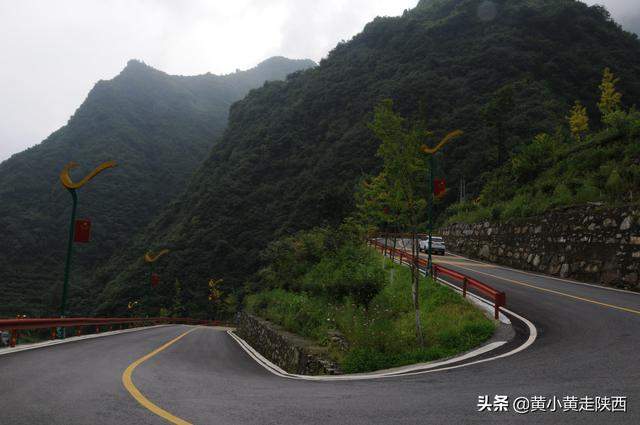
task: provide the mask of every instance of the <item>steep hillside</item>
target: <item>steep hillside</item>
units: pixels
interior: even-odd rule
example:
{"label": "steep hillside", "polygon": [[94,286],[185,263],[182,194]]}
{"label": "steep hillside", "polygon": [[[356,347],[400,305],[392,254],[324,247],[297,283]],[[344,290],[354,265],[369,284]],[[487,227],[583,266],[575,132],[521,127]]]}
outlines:
{"label": "steep hillside", "polygon": [[93,298],[94,269],[115,251],[125,249],[128,240],[136,230],[147,225],[152,217],[176,194],[180,192],[193,172],[202,162],[226,125],[230,105],[267,80],[283,79],[289,73],[312,66],[312,61],[294,61],[283,58],[272,58],[252,69],[224,76],[204,75],[191,77],[171,76],[136,61],[130,61],[122,72],[111,81],[100,81],[66,125],[38,145],[14,156],[0,164],[0,316],[17,314],[44,315],[56,311],[62,280],[71,198],[58,182],[58,175],[64,165],[73,160],[82,166],[72,174],[78,180],[100,163],[109,160],[117,160],[118,168],[107,171],[79,191],[79,216],[94,219],[92,244],[76,246],[72,284],[72,313],[86,313],[92,308],[85,300]]}
{"label": "steep hillside", "polygon": [[448,224],[464,222],[504,221],[542,215],[552,209],[592,204],[603,204],[609,207],[640,203],[640,112],[635,108],[625,111],[618,101],[625,96],[615,90],[615,77],[610,74],[606,81],[610,90],[603,91],[601,124],[605,127],[595,132],[590,130],[589,123],[581,119],[580,106],[574,108],[566,128],[553,134],[541,134],[529,143],[522,146],[513,155],[509,162],[487,174],[487,181],[478,198],[472,201],[460,202],[450,206],[442,221]]}
{"label": "steep hillside", "polygon": [[[513,147],[533,138],[536,133],[553,130],[576,98],[592,106],[598,95],[594,92],[605,66],[610,66],[621,78],[626,101],[633,102],[640,94],[640,44],[635,36],[621,30],[602,10],[571,0],[516,0],[488,2],[477,0],[431,0],[397,18],[378,18],[349,42],[340,44],[319,67],[289,76],[287,81],[269,83],[232,107],[229,127],[179,201],[174,203],[137,239],[133,248],[111,264],[103,277],[111,280],[101,298],[100,312],[122,312],[125,299],[140,299],[150,312],[173,301],[175,278],[181,283],[181,300],[192,314],[207,311],[207,281],[223,277],[227,293],[238,289],[261,264],[258,252],[272,239],[324,223],[337,223],[352,211],[353,188],[362,175],[378,171],[380,164],[375,155],[378,144],[368,127],[374,106],[383,99],[392,97],[398,111],[411,120],[421,120],[438,134],[460,127],[467,135],[449,147],[439,161],[439,172],[455,188],[459,177],[466,177],[470,194],[478,193],[483,183],[481,174],[504,163]],[[159,289],[151,293],[146,282],[148,271],[139,259],[139,251],[148,246],[172,248],[172,252],[158,269],[165,280]],[[492,117],[485,112],[506,85],[513,94],[513,106]],[[443,205],[456,200],[452,190]]]}

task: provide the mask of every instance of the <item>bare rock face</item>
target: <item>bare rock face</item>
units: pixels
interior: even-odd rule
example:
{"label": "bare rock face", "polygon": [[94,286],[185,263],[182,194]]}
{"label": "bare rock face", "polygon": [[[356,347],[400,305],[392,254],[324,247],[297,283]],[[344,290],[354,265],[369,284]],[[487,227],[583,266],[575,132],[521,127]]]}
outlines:
{"label": "bare rock face", "polygon": [[630,229],[633,223],[633,221],[632,216],[627,216],[622,223],[620,227],[621,232],[622,231],[626,231]]}
{"label": "bare rock face", "polygon": [[608,208],[601,205],[589,205],[552,211],[542,216],[499,223],[455,224],[440,230],[449,249],[457,253],[506,265],[511,267],[627,289],[640,290],[640,210],[635,206]]}

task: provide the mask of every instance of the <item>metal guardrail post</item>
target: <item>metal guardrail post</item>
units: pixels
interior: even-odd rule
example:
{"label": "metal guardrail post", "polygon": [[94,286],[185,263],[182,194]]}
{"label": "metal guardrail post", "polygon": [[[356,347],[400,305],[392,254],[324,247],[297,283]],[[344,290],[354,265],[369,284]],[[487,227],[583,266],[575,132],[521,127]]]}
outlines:
{"label": "metal guardrail post", "polygon": [[506,296],[504,292],[501,292],[496,295],[494,300],[495,308],[495,309],[494,317],[497,321],[499,317],[499,311],[500,307],[504,307],[506,304]]}

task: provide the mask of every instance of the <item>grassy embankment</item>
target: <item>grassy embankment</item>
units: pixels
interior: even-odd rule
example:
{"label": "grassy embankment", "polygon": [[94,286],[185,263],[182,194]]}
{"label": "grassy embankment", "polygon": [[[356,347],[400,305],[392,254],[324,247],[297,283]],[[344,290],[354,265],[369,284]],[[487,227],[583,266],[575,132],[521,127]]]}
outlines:
{"label": "grassy embankment", "polygon": [[[336,240],[336,234],[326,230],[317,230],[280,241],[271,248],[273,263],[262,272],[262,284],[272,287],[246,297],[246,307],[248,311],[282,326],[287,330],[311,339],[330,348],[330,353],[346,372],[364,372],[444,358],[469,350],[490,338],[496,326],[477,309],[451,290],[425,278],[421,279],[420,294],[422,324],[426,341],[425,347],[420,347],[416,340],[409,269],[392,263],[370,248],[355,240]],[[350,345],[346,351],[331,345],[330,333],[336,331],[341,332]]]}
{"label": "grassy embankment", "polygon": [[554,134],[540,134],[530,143],[519,148],[505,165],[485,175],[486,183],[476,201],[454,204],[447,211],[445,224],[508,220],[539,215],[555,208],[583,205],[589,203],[599,203],[612,207],[640,202],[640,111],[633,108],[626,111],[616,104],[612,111],[604,114],[598,130],[589,133],[587,126],[583,135],[573,134],[566,129],[560,129]]}

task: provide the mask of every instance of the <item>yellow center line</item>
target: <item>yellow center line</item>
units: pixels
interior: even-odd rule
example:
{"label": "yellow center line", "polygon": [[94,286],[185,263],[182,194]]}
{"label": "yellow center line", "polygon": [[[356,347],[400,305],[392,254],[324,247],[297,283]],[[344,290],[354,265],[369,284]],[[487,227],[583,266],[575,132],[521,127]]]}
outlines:
{"label": "yellow center line", "polygon": [[190,423],[180,418],[173,415],[150,401],[137,389],[132,380],[132,374],[136,367],[153,357],[175,343],[182,338],[200,328],[193,328],[144,356],[129,365],[122,375],[122,381],[124,386],[134,399],[144,407],[159,416],[174,424],[183,425],[191,425]]}
{"label": "yellow center line", "polygon": [[508,282],[519,285],[562,296],[605,307],[640,315],[640,311],[629,308],[619,306],[605,303],[598,301],[573,295],[558,291],[537,286],[516,280],[506,278],[483,272],[462,266],[457,266],[463,269],[487,276],[502,280]]}

